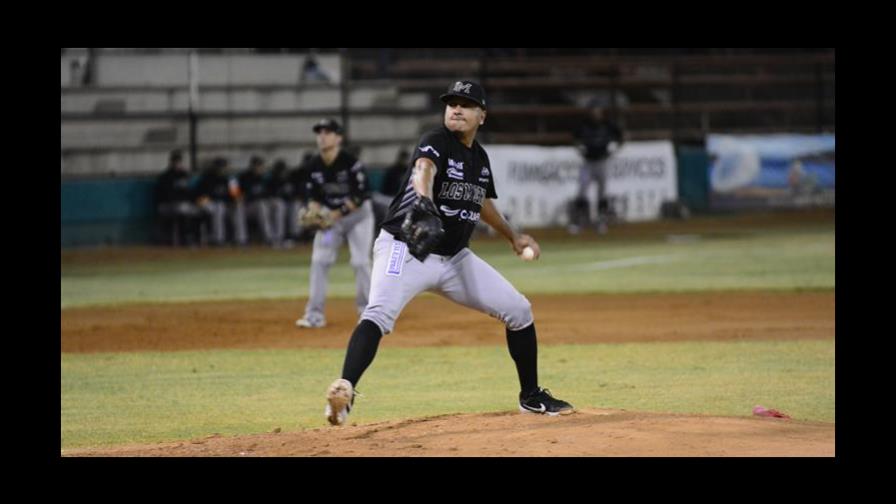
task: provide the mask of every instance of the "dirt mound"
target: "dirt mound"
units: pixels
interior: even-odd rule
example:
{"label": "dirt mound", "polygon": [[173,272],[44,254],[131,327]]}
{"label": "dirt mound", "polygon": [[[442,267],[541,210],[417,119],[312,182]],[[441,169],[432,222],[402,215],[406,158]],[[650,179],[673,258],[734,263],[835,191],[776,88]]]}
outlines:
{"label": "dirt mound", "polygon": [[834,456],[834,424],[751,417],[727,417],[636,412],[604,409],[585,409],[568,416],[552,417],[506,412],[483,414],[461,414],[339,427],[329,427],[303,431],[231,437],[216,436],[175,443],[127,446],[104,449],[64,451],[63,456],[145,457],[408,457],[522,457],[555,456],[584,457],[617,456],[627,457],[750,456]]}

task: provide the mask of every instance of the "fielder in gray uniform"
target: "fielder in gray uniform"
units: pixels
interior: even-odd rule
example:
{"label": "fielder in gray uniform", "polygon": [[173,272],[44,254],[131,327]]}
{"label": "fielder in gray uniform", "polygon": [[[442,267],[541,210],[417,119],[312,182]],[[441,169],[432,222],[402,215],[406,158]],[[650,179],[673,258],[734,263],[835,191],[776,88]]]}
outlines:
{"label": "fielder in gray uniform", "polygon": [[343,131],[339,123],[332,119],[323,119],[312,128],[317,135],[318,154],[309,161],[306,186],[309,199],[308,206],[313,212],[325,207],[333,222],[324,229],[320,229],[315,233],[311,262],[309,299],[306,305],[304,316],[296,321],[297,326],[303,328],[319,328],[326,326],[325,307],[329,268],[335,263],[342,244],[347,240],[350,253],[350,261],[355,273],[357,312],[361,313],[367,305],[371,271],[370,255],[374,229],[374,217],[370,197],[366,170],[361,162],[341,148]]}
{"label": "fielder in gray uniform", "polygon": [[[519,407],[520,411],[552,415],[573,413],[573,405],[555,398],[538,384],[536,332],[530,302],[498,272],[468,248],[469,239],[480,218],[506,238],[517,255],[524,255],[524,249],[531,248],[536,259],[540,253],[539,245],[530,235],[516,233],[491,201],[497,197],[488,156],[474,137],[487,116],[485,92],[477,83],[463,80],[452,84],[441,98],[446,105],[443,126],[425,133],[416,147],[401,185],[404,189],[394,198],[374,246],[374,259],[369,302],[349,342],[341,376],[328,387],[325,414],[332,425],[342,425],[351,411],[360,377],[374,359],[381,337],[391,332],[401,311],[412,298],[425,291],[435,292],[455,302],[494,317],[504,323],[509,352],[515,363],[520,384]],[[409,212],[418,207],[426,207],[438,214],[444,234],[430,254],[416,258],[413,236],[405,236]]]}

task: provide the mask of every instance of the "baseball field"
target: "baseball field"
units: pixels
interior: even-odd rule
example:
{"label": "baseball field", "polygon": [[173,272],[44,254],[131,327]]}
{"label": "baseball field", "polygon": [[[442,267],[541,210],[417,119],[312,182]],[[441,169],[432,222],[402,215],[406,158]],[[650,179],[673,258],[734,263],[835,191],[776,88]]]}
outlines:
{"label": "baseball field", "polygon": [[[61,250],[61,326],[61,456],[349,456],[835,456],[835,230],[833,209],[695,217],[687,220],[621,224],[606,235],[568,235],[561,230],[530,230],[542,247],[541,260],[525,263],[512,254],[506,242],[483,234],[473,238],[472,249],[501,272],[532,302],[539,342],[539,382],[578,408],[574,415],[555,417],[519,414],[516,401],[518,381],[501,322],[428,293],[410,302],[358,386],[360,395],[346,427],[329,427],[323,415],[325,389],[341,370],[345,347],[357,320],[353,305],[354,283],[346,249],[331,272],[326,329],[302,330],[294,326],[307,297],[310,248],[182,249],[139,247]],[[786,413],[790,418],[760,417],[752,412],[759,405]]]}

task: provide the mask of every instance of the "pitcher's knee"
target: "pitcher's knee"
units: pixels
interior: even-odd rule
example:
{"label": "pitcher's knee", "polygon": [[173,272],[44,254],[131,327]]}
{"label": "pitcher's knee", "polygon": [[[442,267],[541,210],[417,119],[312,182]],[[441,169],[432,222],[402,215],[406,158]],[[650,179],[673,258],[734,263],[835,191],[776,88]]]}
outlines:
{"label": "pitcher's knee", "polygon": [[520,295],[518,300],[507,309],[503,321],[508,329],[512,331],[516,331],[524,328],[531,324],[534,320],[530,302],[524,296]]}
{"label": "pitcher's knee", "polygon": [[384,335],[392,332],[396,318],[394,314],[389,313],[382,305],[374,304],[368,304],[361,314],[360,319],[366,319],[376,324],[382,331]]}

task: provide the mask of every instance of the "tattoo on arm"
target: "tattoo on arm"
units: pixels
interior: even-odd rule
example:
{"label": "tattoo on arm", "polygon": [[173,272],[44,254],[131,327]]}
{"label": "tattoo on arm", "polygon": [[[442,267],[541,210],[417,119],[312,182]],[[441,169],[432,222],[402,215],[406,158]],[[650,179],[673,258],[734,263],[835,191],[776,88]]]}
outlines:
{"label": "tattoo on arm", "polygon": [[416,192],[433,200],[433,187],[434,179],[437,169],[434,163],[430,160],[426,158],[419,158],[414,166],[412,174],[412,180],[413,186]]}

